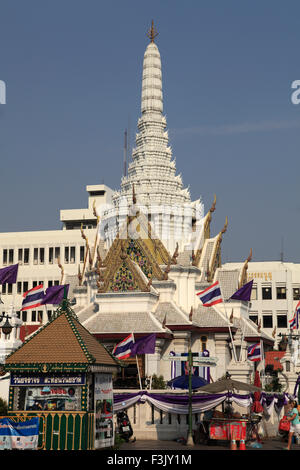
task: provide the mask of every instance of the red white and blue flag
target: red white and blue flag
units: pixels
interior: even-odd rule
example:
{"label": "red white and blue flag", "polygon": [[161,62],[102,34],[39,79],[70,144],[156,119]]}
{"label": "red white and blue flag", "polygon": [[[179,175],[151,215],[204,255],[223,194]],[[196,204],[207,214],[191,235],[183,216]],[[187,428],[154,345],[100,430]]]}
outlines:
{"label": "red white and blue flag", "polygon": [[43,284],[40,285],[35,287],[29,290],[23,294],[24,298],[22,302],[22,306],[21,310],[25,310],[35,308],[40,306],[43,305],[44,294],[43,285]]}
{"label": "red white and blue flag", "polygon": [[300,304],[300,300],[296,306],[295,312],[293,318],[290,320],[289,321],[290,325],[290,329],[298,329],[299,327],[299,322]]}
{"label": "red white and blue flag", "polygon": [[258,343],[252,344],[252,345],[248,347],[247,358],[249,360],[254,362],[256,361],[260,361],[261,359],[261,346],[260,342]]}
{"label": "red white and blue flag", "polygon": [[218,281],[217,281],[209,287],[202,291],[198,293],[197,294],[203,305],[203,306],[208,307],[212,306],[219,303],[223,302],[220,286]]}
{"label": "red white and blue flag", "polygon": [[116,358],[121,360],[130,357],[132,348],[134,343],[134,338],[133,333],[126,337],[126,338],[116,345],[112,353]]}

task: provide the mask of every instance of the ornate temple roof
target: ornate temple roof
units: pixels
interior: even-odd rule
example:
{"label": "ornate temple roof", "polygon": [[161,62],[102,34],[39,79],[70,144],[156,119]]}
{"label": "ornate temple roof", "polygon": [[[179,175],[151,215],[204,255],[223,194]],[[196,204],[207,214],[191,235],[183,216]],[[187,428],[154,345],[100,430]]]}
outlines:
{"label": "ornate temple roof", "polygon": [[6,358],[5,367],[7,370],[30,366],[33,368],[41,364],[47,364],[52,366],[50,370],[69,364],[70,366],[75,364],[80,365],[83,369],[90,365],[118,366],[115,360],[87,329],[79,322],[76,316],[68,306],[68,309],[59,308],[56,315],[45,326],[41,328],[13,353]]}
{"label": "ornate temple roof", "polygon": [[147,312],[143,311],[141,312],[121,312],[97,313],[90,317],[90,318],[83,322],[85,327],[88,328],[91,333],[101,335],[101,334],[116,333],[120,334],[141,333],[152,333],[171,334],[171,331],[163,326],[156,318],[152,312]]}

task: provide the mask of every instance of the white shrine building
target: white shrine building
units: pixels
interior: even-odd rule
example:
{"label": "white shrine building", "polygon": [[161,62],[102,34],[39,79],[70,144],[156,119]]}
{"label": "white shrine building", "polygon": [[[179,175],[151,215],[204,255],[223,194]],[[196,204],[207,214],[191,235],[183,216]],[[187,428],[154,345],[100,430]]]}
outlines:
{"label": "white shrine building", "polygon": [[[240,262],[222,265],[221,252],[222,239],[226,234],[228,222],[224,216],[224,224],[215,235],[211,234],[210,224],[217,204],[216,198],[206,213],[200,198],[194,202],[176,169],[169,142],[166,119],[163,113],[162,72],[160,53],[154,39],[153,24],[149,34],[150,40],[144,55],[142,78],[141,109],[135,146],[127,174],[122,179],[120,189],[116,192],[104,185],[87,186],[88,208],[61,211],[60,218],[63,226],[61,230],[6,233],[0,233],[0,268],[19,262],[19,272],[16,284],[2,287],[0,310],[7,313],[12,303],[24,325],[37,328],[49,320],[54,309],[51,305],[35,311],[20,312],[23,292],[41,283],[46,287],[57,284],[70,283],[69,297],[80,322],[110,349],[129,334],[141,337],[151,333],[156,333],[156,352],[139,358],[143,376],[161,375],[168,381],[172,376],[171,363],[162,359],[171,354],[185,354],[190,344],[193,352],[212,358],[211,376],[214,381],[229,371],[238,380],[251,381],[254,365],[247,360],[246,353],[248,345],[262,340],[266,351],[273,348],[275,340],[268,322],[264,317],[271,314],[283,332],[283,311],[288,311],[287,307],[261,303],[260,294],[265,282],[274,289],[283,288],[282,279],[256,280],[257,299],[251,301],[251,306],[246,302],[230,300],[231,295],[248,281],[254,272],[275,272],[276,267],[256,267],[249,256]],[[203,307],[196,294],[216,281],[220,282],[224,303],[211,307]],[[299,288],[296,274],[290,280],[293,289]],[[256,317],[266,322],[262,325],[258,324]],[[275,301],[283,301],[282,296]]]}

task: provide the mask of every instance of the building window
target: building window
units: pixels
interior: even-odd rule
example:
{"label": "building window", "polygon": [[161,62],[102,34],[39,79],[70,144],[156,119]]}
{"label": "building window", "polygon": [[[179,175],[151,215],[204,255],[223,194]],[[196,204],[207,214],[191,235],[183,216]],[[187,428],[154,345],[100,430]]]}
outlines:
{"label": "building window", "polygon": [[253,287],[252,286],[251,295],[251,300],[257,300],[257,286]]}
{"label": "building window", "polygon": [[52,316],[52,311],[50,310],[47,311],[48,321],[50,321]]}
{"label": "building window", "polygon": [[60,285],[60,281],[59,280],[55,280],[54,282],[54,286],[56,286]]}
{"label": "building window", "polygon": [[60,247],[55,247],[55,259],[56,261],[59,257],[60,259]]}
{"label": "building window", "polygon": [[13,264],[14,262],[14,251],[13,249],[9,249],[9,264]]}
{"label": "building window", "polygon": [[52,279],[51,281],[50,279],[48,282],[48,287],[52,287],[53,283]]}
{"label": "building window", "polygon": [[8,251],[7,249],[3,249],[3,265],[6,265],[7,264],[8,256]]}
{"label": "building window", "polygon": [[24,251],[24,264],[29,264],[29,248],[25,248]]}
{"label": "building window", "polygon": [[17,294],[22,294],[22,282],[17,282]]}
{"label": "building window", "polygon": [[34,264],[38,264],[38,248],[34,248],[34,257],[33,262]]}
{"label": "building window", "polygon": [[25,322],[27,321],[27,311],[22,311],[22,321]]}
{"label": "building window", "polygon": [[29,288],[28,284],[27,280],[26,282],[25,280],[23,283],[23,293],[27,292],[28,290],[28,286]]}
{"label": "building window", "polygon": [[85,248],[84,246],[80,246],[80,262],[84,262],[84,258]]}
{"label": "building window", "polygon": [[272,288],[270,287],[263,287],[262,290],[262,299],[264,300],[268,300],[272,299]]}
{"label": "building window", "polygon": [[73,247],[70,247],[70,263],[75,263],[75,246],[71,246]]}
{"label": "building window", "polygon": [[2,294],[7,294],[11,295],[12,293],[12,284],[3,284],[2,287]]}
{"label": "building window", "polygon": [[285,314],[278,314],[277,317],[277,327],[280,328],[287,328],[287,315]]}
{"label": "building window", "polygon": [[18,250],[18,263],[21,264],[23,263],[23,250],[24,249],[20,248]]}
{"label": "building window", "polygon": [[69,247],[65,247],[65,255],[64,257],[65,263],[69,263]]}
{"label": "building window", "polygon": [[257,326],[258,324],[258,315],[249,315],[249,319],[253,321]]}
{"label": "building window", "polygon": [[54,250],[52,246],[51,248],[50,246],[48,256],[48,260],[49,264],[53,264],[54,259],[53,254],[54,254]]}
{"label": "building window", "polygon": [[300,300],[300,288],[293,288],[293,300],[298,300],[296,301]]}
{"label": "building window", "polygon": [[44,264],[45,256],[45,250],[44,248],[40,248],[40,253],[39,260],[40,264]]}
{"label": "building window", "polygon": [[32,322],[36,322],[36,311],[32,311],[31,314],[31,320]]}
{"label": "building window", "polygon": [[38,311],[38,316],[37,321],[41,323],[42,323],[43,319],[43,311]]}
{"label": "building window", "polygon": [[276,288],[277,294],[277,299],[286,299],[286,287],[278,287]]}
{"label": "building window", "polygon": [[273,319],[272,315],[263,315],[263,328],[273,328]]}

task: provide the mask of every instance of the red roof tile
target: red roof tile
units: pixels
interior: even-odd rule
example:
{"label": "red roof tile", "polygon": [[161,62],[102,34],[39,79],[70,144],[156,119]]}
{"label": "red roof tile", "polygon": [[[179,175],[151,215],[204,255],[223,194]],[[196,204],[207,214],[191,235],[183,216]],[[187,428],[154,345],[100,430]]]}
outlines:
{"label": "red roof tile", "polygon": [[283,368],[281,363],[279,362],[281,358],[285,355],[285,351],[269,351],[265,353],[265,365],[272,365],[274,366],[274,370],[280,370]]}

